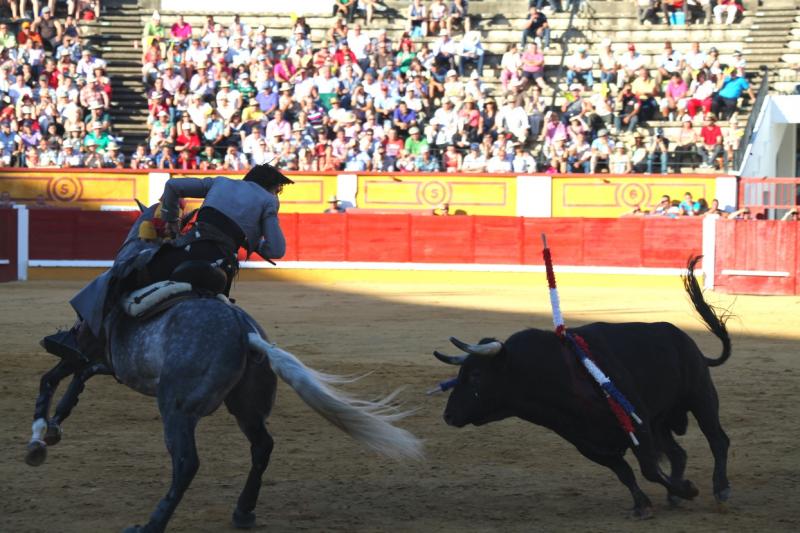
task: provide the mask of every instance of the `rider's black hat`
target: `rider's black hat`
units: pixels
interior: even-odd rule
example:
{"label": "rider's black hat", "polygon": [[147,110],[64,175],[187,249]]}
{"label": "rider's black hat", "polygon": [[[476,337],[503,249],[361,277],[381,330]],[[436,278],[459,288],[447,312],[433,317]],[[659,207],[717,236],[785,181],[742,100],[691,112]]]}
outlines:
{"label": "rider's black hat", "polygon": [[266,164],[256,165],[250,169],[243,179],[245,181],[252,181],[262,186],[263,188],[268,189],[277,185],[284,185],[293,184],[294,182],[283,174],[277,169],[271,165],[264,163]]}

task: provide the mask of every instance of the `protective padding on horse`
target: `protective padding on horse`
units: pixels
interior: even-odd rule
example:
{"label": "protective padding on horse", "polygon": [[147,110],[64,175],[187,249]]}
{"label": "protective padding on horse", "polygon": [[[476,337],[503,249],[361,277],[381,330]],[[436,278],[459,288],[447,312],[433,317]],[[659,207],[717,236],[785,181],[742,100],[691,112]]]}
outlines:
{"label": "protective padding on horse", "polygon": [[143,288],[134,291],[122,299],[122,305],[125,312],[131,317],[138,318],[146,314],[152,308],[171,298],[181,294],[192,292],[192,285],[188,283],[171,281],[167,280],[155,283]]}

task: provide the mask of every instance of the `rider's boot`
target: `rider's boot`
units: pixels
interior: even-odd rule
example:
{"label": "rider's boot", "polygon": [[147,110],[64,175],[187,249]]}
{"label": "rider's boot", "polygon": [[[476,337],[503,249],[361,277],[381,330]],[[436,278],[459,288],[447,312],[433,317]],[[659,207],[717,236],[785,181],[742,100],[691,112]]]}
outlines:
{"label": "rider's boot", "polygon": [[77,324],[70,329],[65,331],[61,331],[45,337],[40,341],[40,345],[49,353],[55,355],[59,358],[74,362],[88,362],[89,358],[84,353],[78,341],[78,332],[81,324]]}

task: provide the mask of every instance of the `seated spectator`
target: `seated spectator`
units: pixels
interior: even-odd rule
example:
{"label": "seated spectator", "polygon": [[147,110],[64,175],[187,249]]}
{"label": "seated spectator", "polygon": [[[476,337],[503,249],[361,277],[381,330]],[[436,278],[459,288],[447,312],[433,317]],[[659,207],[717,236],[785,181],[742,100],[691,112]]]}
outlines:
{"label": "seated spectator", "polygon": [[647,59],[637,51],[634,43],[629,43],[627,49],[627,53],[620,56],[617,62],[619,68],[617,70],[617,80],[616,85],[621,88],[628,81],[633,79],[640,70],[647,65]]}
{"label": "seated spectator", "polygon": [[705,70],[698,71],[697,79],[693,80],[687,93],[687,97],[686,110],[690,118],[694,118],[698,110],[702,110],[703,115],[710,113],[712,108],[712,96],[715,90],[715,85],[708,77]]}
{"label": "seated spectator", "polygon": [[43,44],[43,40],[40,34],[33,29],[31,23],[28,21],[23,21],[20,25],[20,31],[17,33],[16,38],[17,45],[24,47],[29,42],[38,42],[39,44]]}
{"label": "seated spectator", "polygon": [[737,119],[731,118],[727,126],[723,130],[723,147],[726,157],[727,165],[732,165],[734,162],[734,152],[739,149],[739,145],[744,134],[743,130],[739,128]]}
{"label": "seated spectator", "polygon": [[712,98],[711,111],[716,114],[723,120],[728,120],[732,115],[738,111],[738,98],[746,91],[752,102],[755,100],[755,96],[747,80],[743,75],[743,69],[737,67],[727,76],[721,79],[718,91]]}
{"label": "seated spectator", "polygon": [[721,218],[725,218],[729,215],[725,210],[721,209],[719,205],[719,201],[717,199],[713,199],[711,205],[708,209],[703,215],[705,217]]}
{"label": "seated spectator", "polygon": [[547,164],[545,172],[549,174],[558,173],[565,173],[567,168],[569,153],[566,143],[567,140],[565,136],[556,136],[551,143],[545,146],[542,151],[543,156]]}
{"label": "seated spectator", "polygon": [[712,19],[712,9],[713,5],[712,0],[688,0],[689,19],[687,19],[687,23],[691,22],[693,24],[698,22],[702,19],[705,25],[709,25]]}
{"label": "seated spectator", "polygon": [[637,10],[637,17],[641,25],[646,23],[651,24],[658,22],[657,14],[657,9],[660,3],[660,0],[636,0]]}
{"label": "seated spectator", "polygon": [[606,38],[601,41],[598,62],[600,69],[600,81],[605,84],[617,84],[619,66],[617,58],[613,52],[611,40]]}
{"label": "seated spectator", "polygon": [[504,146],[500,146],[495,153],[495,155],[488,160],[486,166],[487,172],[494,173],[508,173],[512,172],[512,164],[511,160],[508,156]]}
{"label": "seated spectator", "polygon": [[420,146],[420,152],[415,161],[415,170],[419,172],[440,172],[440,166],[438,160],[431,155],[430,147],[426,145]]}
{"label": "seated spectator", "polygon": [[[688,9],[688,0],[661,0],[661,5],[663,14],[665,21],[668,25],[681,26],[685,25],[689,22]],[[679,12],[681,16],[676,16]]]}
{"label": "seated spectator", "polygon": [[603,129],[598,132],[598,136],[591,144],[590,173],[594,174],[602,171],[609,172],[609,167],[610,159],[614,146],[614,142],[609,140],[607,130]]}
{"label": "seated spectator", "polygon": [[158,11],[153,11],[151,17],[143,27],[142,38],[142,50],[148,50],[156,39],[162,56],[164,56],[166,52],[166,47],[167,29],[161,22],[161,17]]}
{"label": "seated spectator", "polygon": [[682,127],[679,133],[674,152],[674,159],[678,166],[682,168],[688,167],[692,167],[697,163],[698,157],[697,153],[698,147],[698,137],[692,126],[691,118],[685,116],[682,123]]}
{"label": "seated spectator", "polygon": [[509,134],[516,141],[524,144],[527,140],[530,125],[528,116],[516,97],[509,95],[506,99],[504,107],[498,112],[497,119],[497,131],[501,134]]}
{"label": "seated spectator", "polygon": [[443,30],[448,28],[448,8],[444,0],[434,0],[429,9],[428,28],[428,35],[437,35]]}
{"label": "seated spectator", "polygon": [[521,42],[521,46],[525,47],[528,39],[538,39],[542,41],[544,49],[550,48],[550,28],[546,17],[536,6],[532,5],[529,9],[529,16],[526,22],[522,33]]}
{"label": "seated spectator", "polygon": [[658,105],[656,98],[660,93],[660,89],[655,80],[650,76],[649,71],[643,67],[639,69],[638,75],[631,85],[631,90],[636,97],[638,97],[640,105],[639,112],[639,121],[644,122],[652,120],[655,116]]}
{"label": "seated spectator", "polygon": [[669,141],[665,136],[662,128],[657,128],[655,134],[652,138],[647,148],[647,174],[653,174],[654,162],[659,161],[659,174],[667,174],[669,167]]}
{"label": "seated spectator", "polygon": [[641,106],[639,98],[633,92],[630,84],[625,84],[616,98],[616,108],[618,111],[615,117],[615,130],[620,133],[624,127],[626,132],[634,132],[639,122],[639,113]]}
{"label": "seated spectator", "polygon": [[701,214],[701,202],[693,200],[693,195],[687,191],[684,195],[684,200],[680,202],[679,206],[680,214],[684,216],[695,216]]}
{"label": "seated spectator", "polygon": [[672,209],[672,203],[669,195],[663,195],[660,199],[659,203],[652,209],[652,214],[656,216],[670,216]]}
{"label": "seated spectator", "polygon": [[41,36],[42,41],[49,52],[54,52],[61,41],[63,34],[63,28],[60,22],[54,18],[49,6],[44,6],[41,10],[41,17],[36,17],[31,27],[32,32],[37,33]]}
{"label": "seated spectator", "polygon": [[589,88],[592,88],[594,81],[593,77],[594,61],[587,53],[587,49],[585,45],[579,45],[573,55],[566,61],[568,69],[566,77],[568,86],[578,82]]}
{"label": "seated spectator", "polygon": [[103,154],[98,153],[96,144],[94,140],[89,138],[85,141],[84,145],[86,152],[83,163],[84,168],[97,169],[102,168],[103,162]]}
{"label": "seated spectator", "polygon": [[663,119],[676,120],[680,119],[686,109],[688,88],[686,82],[681,76],[679,72],[674,72],[664,91],[664,95],[661,100],[660,106]]}
{"label": "seated spectator", "polygon": [[703,142],[698,145],[697,151],[702,161],[701,168],[717,168],[716,161],[719,156],[724,155],[723,144],[723,138],[721,129],[716,123],[716,118],[710,114],[706,116],[704,125],[700,131],[700,136]]}
{"label": "seated spectator", "polygon": [[544,56],[535,42],[527,45],[525,52],[521,56],[523,75],[527,81],[526,87],[535,82],[543,91],[546,87],[544,76]]}
{"label": "seated spectator", "polygon": [[409,6],[406,19],[407,21],[407,30],[412,38],[417,39],[423,38],[427,35],[428,25],[427,23],[428,17],[427,9],[422,0],[412,0]]}
{"label": "seated spectator", "polygon": [[609,158],[609,173],[618,174],[629,174],[632,170],[632,163],[630,155],[625,145],[622,142],[615,144],[614,151]]}
{"label": "seated spectator", "polygon": [[524,147],[519,143],[514,143],[514,154],[511,163],[513,172],[520,174],[528,174],[536,172],[536,162],[529,152],[525,151]]}
{"label": "seated spectator", "polygon": [[343,20],[345,20],[349,23],[352,23],[356,14],[357,0],[333,0],[333,16],[339,17]]}
{"label": "seated spectator", "polygon": [[463,157],[457,150],[455,144],[449,144],[442,155],[442,166],[445,172],[451,173],[461,172]]}
{"label": "seated spectator", "polygon": [[486,172],[486,167],[487,161],[483,154],[480,153],[480,146],[476,143],[472,143],[470,146],[469,153],[463,158],[462,165],[462,171],[468,173],[479,173]]}
{"label": "seated spectator", "polygon": [[567,147],[567,152],[566,173],[589,173],[590,169],[592,151],[591,146],[582,132],[575,136]]}
{"label": "seated spectator", "polygon": [[107,144],[106,152],[103,159],[103,168],[125,168],[125,156],[119,152],[119,146],[116,142],[112,141]]}
{"label": "seated spectator", "polygon": [[466,67],[473,64],[479,76],[483,76],[484,50],[480,40],[480,32],[476,31],[468,31],[464,36],[461,43],[460,59],[458,66],[459,76],[466,76]]}
{"label": "seated spectator", "polygon": [[448,13],[447,26],[448,30],[453,31],[455,27],[462,26],[465,33],[470,32],[471,24],[470,18],[468,12],[468,5],[467,0],[452,0],[449,7]]}
{"label": "seated spectator", "polygon": [[716,5],[713,9],[713,12],[716,24],[723,24],[722,16],[726,16],[724,24],[730,26],[736,21],[737,16],[745,10],[739,0],[717,0]]}

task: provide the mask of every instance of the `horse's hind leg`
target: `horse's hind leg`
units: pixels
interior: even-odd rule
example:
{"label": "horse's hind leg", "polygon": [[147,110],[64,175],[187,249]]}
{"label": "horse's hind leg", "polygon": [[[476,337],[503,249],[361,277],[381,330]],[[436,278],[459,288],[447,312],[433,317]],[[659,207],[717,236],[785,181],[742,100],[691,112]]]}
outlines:
{"label": "horse's hind leg", "polygon": [[49,415],[52,399],[59,384],[62,380],[76,371],[76,367],[72,363],[65,360],[60,360],[57,365],[43,375],[40,381],[39,393],[37,397],[34,412],[34,420],[31,439],[28,444],[25,459],[26,463],[31,466],[39,466],[45,461],[47,453],[46,448],[46,440],[54,433],[50,430]]}
{"label": "horse's hind leg", "polygon": [[251,418],[237,417],[239,425],[251,444],[251,467],[244,487],[237,502],[236,508],[233,514],[233,523],[236,528],[249,528],[255,526],[255,515],[254,510],[258,499],[262,481],[262,477],[268,465],[273,446],[273,440],[266,428],[263,418],[257,416]]}
{"label": "horse's hind leg", "polygon": [[166,445],[171,456],[173,469],[172,483],[168,492],[160,501],[145,527],[137,526],[126,529],[126,533],[143,532],[149,532],[159,533],[164,531],[168,522],[181,500],[183,495],[191,483],[199,467],[199,458],[196,450],[195,433],[198,418],[184,413],[174,411],[169,413],[163,413]]}
{"label": "horse's hind leg", "polygon": [[268,465],[273,446],[273,439],[266,429],[265,422],[274,401],[276,381],[276,376],[267,367],[251,364],[243,380],[231,392],[225,402],[228,409],[237,419],[239,426],[250,442],[252,464],[232,518],[234,526],[240,528],[249,528],[255,526],[255,508],[261,487],[262,477]]}

